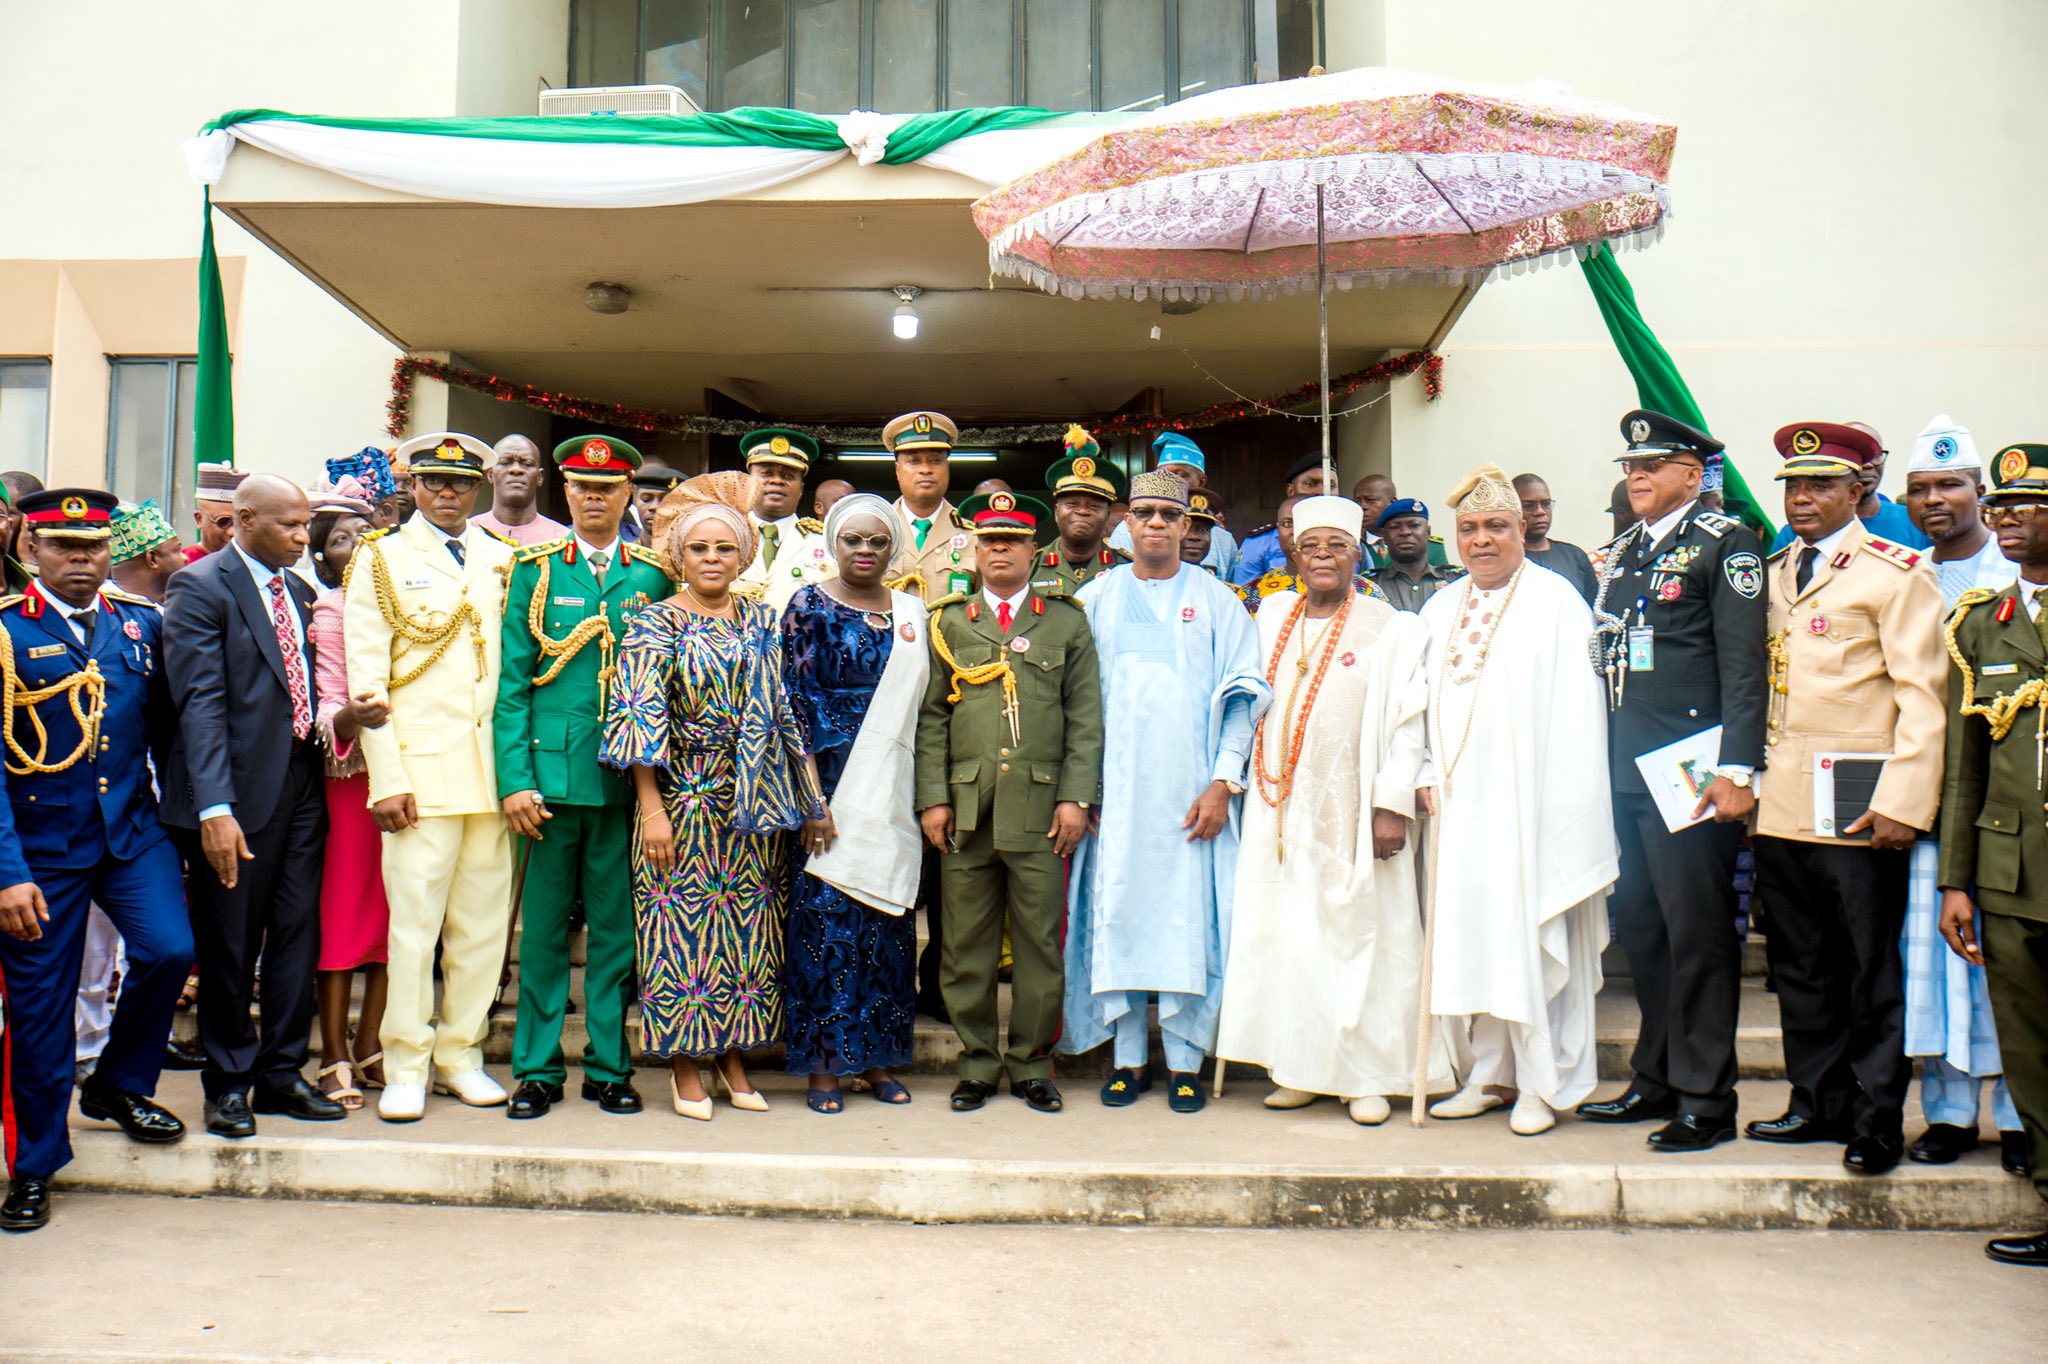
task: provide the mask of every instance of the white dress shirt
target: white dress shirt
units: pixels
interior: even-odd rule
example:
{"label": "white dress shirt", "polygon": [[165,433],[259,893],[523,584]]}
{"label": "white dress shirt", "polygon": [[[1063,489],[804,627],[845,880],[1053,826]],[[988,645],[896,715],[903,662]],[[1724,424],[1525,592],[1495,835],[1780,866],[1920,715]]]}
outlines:
{"label": "white dress shirt", "polygon": [[1029,593],[1029,582],[1011,597],[1001,597],[985,586],[981,595],[998,622],[1001,616],[1000,608],[1005,602],[1011,607],[1012,625],[1023,612],[1025,601]]}

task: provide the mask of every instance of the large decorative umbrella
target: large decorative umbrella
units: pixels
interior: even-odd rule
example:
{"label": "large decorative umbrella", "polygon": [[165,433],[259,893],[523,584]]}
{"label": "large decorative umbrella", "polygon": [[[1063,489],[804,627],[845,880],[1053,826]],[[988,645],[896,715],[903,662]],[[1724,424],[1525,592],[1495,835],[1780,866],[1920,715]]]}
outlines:
{"label": "large decorative umbrella", "polygon": [[1218,91],[1145,115],[997,188],[972,206],[977,224],[991,244],[991,270],[1073,298],[1158,296],[1166,301],[1262,298],[1314,288],[1319,296],[1322,438],[1326,477],[1330,472],[1328,295],[1331,290],[1426,280],[1470,285],[1584,254],[1604,242],[1642,246],[1656,240],[1669,207],[1667,180],[1677,130],[1673,125],[1550,90],[1451,83],[1389,69],[1365,69]]}

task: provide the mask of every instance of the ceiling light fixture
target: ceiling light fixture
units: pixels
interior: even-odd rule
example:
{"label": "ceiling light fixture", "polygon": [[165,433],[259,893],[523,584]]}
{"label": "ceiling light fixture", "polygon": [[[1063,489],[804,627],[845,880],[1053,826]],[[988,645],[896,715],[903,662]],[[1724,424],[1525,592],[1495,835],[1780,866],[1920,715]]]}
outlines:
{"label": "ceiling light fixture", "polygon": [[894,286],[893,292],[900,301],[892,316],[892,329],[896,338],[905,340],[914,339],[919,333],[920,317],[912,301],[923,292],[919,287],[911,285]]}
{"label": "ceiling light fixture", "polygon": [[625,313],[629,307],[630,291],[624,286],[603,282],[592,282],[586,285],[584,304],[591,312],[606,315],[616,315]]}

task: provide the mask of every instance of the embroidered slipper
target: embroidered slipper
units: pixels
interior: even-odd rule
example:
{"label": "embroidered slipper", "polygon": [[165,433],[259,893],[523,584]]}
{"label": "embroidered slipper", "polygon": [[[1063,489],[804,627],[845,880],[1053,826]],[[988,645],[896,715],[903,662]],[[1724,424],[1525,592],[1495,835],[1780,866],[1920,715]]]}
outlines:
{"label": "embroidered slipper", "polygon": [[1187,1114],[1200,1111],[1205,1107],[1206,1099],[1198,1074],[1194,1072],[1170,1072],[1168,1100],[1172,1112]]}
{"label": "embroidered slipper", "polygon": [[1148,1070],[1133,1068],[1116,1068],[1100,1091],[1101,1102],[1106,1106],[1115,1107],[1128,1106],[1136,1102],[1138,1096],[1152,1088],[1152,1080]]}

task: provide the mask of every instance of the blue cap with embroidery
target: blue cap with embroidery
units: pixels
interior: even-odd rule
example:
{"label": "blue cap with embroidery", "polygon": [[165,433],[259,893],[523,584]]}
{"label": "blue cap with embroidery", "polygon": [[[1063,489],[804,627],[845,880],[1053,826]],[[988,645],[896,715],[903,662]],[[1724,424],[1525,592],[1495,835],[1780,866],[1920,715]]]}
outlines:
{"label": "blue cap with embroidery", "polygon": [[1429,516],[1428,507],[1421,501],[1414,498],[1399,498],[1390,502],[1380,515],[1375,523],[1375,529],[1383,529],[1394,519],[1405,516],[1419,516],[1427,523]]}
{"label": "blue cap with embroidery", "polygon": [[1190,466],[1206,474],[1205,454],[1192,439],[1179,432],[1167,431],[1157,436],[1150,447],[1158,465],[1179,464]]}

